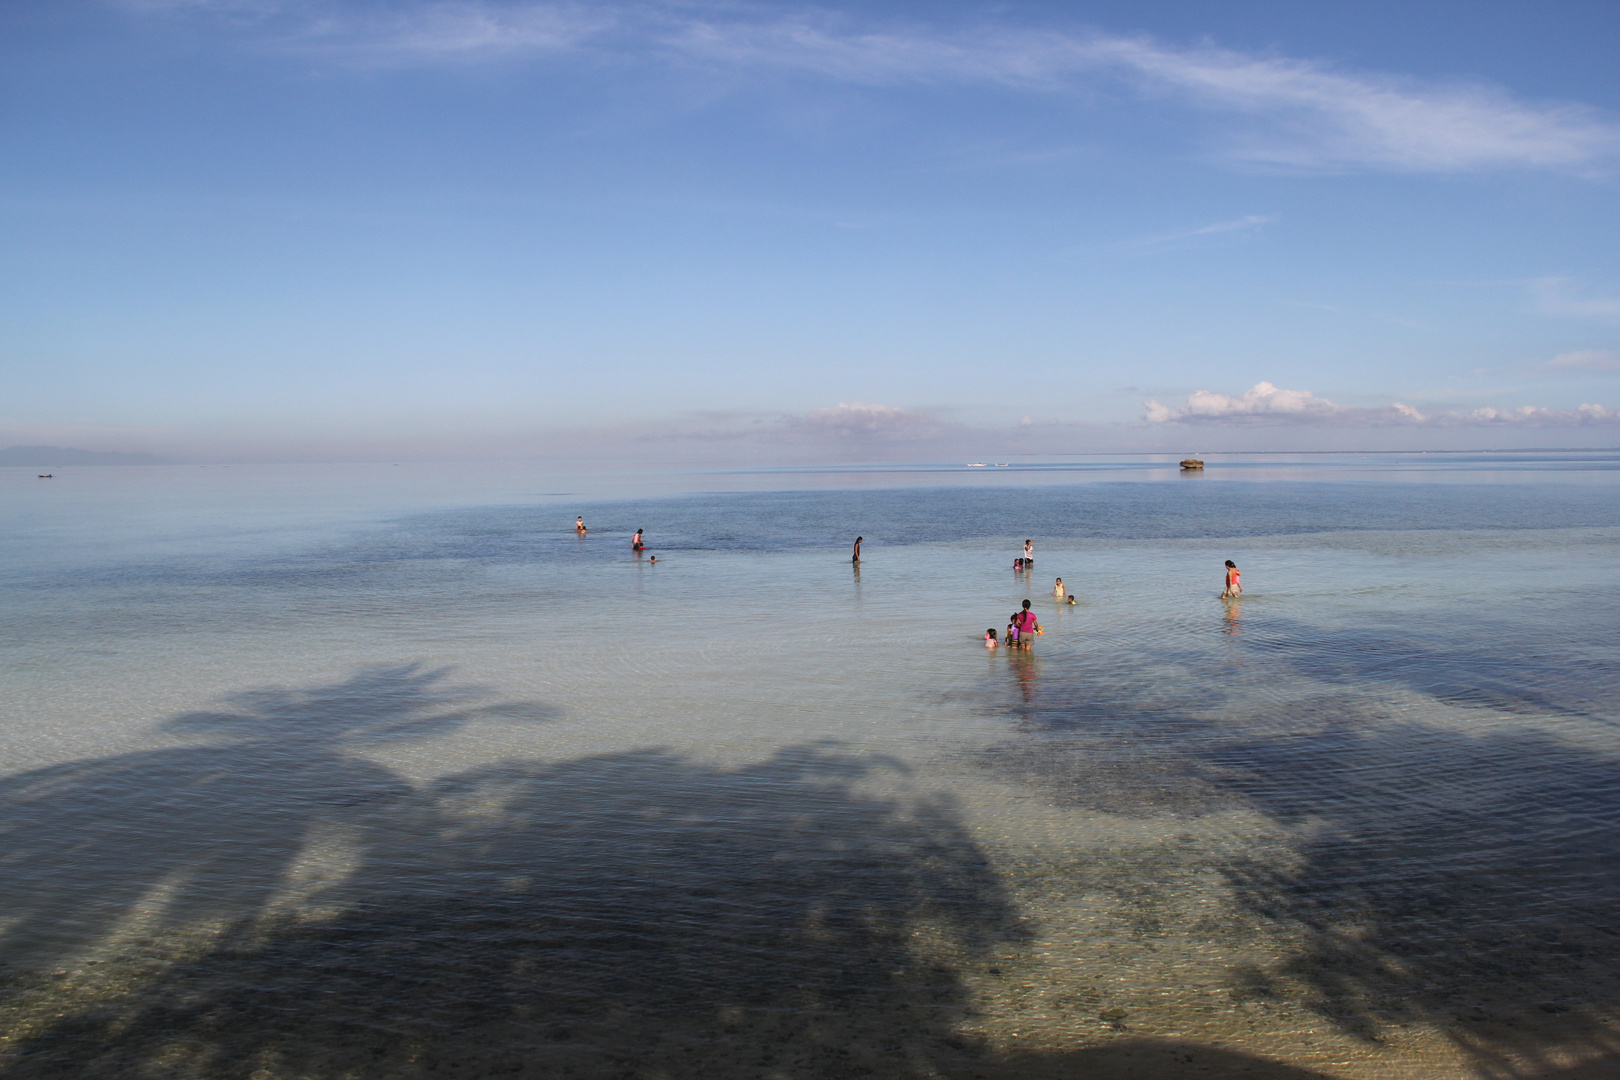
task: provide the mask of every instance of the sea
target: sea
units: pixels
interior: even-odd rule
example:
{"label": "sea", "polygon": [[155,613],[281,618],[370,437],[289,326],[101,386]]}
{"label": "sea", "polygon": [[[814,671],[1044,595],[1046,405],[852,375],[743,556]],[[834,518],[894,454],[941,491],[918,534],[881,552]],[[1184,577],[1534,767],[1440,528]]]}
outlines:
{"label": "sea", "polygon": [[[202,466],[0,469],[0,1073],[12,1078],[546,1078],[1535,1077],[1620,1077],[1620,451],[1209,456],[1196,474],[1163,457],[1079,457],[1049,461],[572,473],[533,463]],[[1043,629],[1029,650],[984,645],[1028,599]],[[1226,559],[1242,568],[1242,596],[1221,599]]]}

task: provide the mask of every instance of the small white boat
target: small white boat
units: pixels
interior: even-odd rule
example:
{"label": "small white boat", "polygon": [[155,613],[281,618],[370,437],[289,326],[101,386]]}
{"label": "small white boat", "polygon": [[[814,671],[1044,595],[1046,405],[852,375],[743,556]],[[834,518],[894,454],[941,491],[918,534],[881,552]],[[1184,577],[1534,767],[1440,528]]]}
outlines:
{"label": "small white boat", "polygon": [[968,463],[966,467],[987,467],[985,463]]}

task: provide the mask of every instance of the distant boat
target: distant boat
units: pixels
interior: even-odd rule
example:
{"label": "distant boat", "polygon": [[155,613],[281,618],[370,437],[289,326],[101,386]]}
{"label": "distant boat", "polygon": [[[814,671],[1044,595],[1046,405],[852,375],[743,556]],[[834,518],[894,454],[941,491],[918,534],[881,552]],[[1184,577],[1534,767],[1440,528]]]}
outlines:
{"label": "distant boat", "polygon": [[38,478],[53,478],[54,474],[38,474]]}
{"label": "distant boat", "polygon": [[968,463],[966,467],[987,467],[985,463]]}
{"label": "distant boat", "polygon": [[1009,467],[1007,463],[996,463],[994,467]]}
{"label": "distant boat", "polygon": [[1181,460],[1180,465],[1181,470],[1202,470],[1205,464],[1203,460],[1194,458],[1189,458]]}

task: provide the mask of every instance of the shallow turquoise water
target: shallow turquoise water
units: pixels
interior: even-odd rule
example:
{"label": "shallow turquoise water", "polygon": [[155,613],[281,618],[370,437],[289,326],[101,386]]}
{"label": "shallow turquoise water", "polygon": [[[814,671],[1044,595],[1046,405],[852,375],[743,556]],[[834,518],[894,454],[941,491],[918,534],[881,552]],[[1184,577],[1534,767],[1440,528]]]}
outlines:
{"label": "shallow turquoise water", "polygon": [[[1619,454],[1211,459],[1210,476],[1182,477],[1161,461],[1113,460],[983,473],[937,467],[557,478],[526,466],[79,470],[46,482],[2,469],[4,730],[0,899],[6,1066],[21,1075],[394,1076],[415,1073],[633,1075],[1030,1075],[1202,1055],[1241,1072],[1280,1062],[1342,1075],[1526,1075],[1613,1056],[1620,953],[1620,687]],[[987,652],[978,639],[1028,597],[1047,630],[1030,653]],[[1244,599],[1218,601],[1224,558],[1244,568]],[[1035,540],[1038,573],[1012,572],[1025,537]],[[645,527],[657,566],[628,552],[634,528]],[[1082,602],[1059,606],[1048,595],[1059,574]],[[858,574],[847,559],[854,533],[867,536]]]}

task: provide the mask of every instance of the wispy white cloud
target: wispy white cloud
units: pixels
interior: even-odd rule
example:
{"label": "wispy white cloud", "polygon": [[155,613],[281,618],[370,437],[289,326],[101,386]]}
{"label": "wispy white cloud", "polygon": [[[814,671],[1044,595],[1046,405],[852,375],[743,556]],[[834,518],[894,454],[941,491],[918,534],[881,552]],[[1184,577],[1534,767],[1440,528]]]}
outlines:
{"label": "wispy white cloud", "polygon": [[792,426],[824,433],[848,436],[889,436],[931,433],[940,427],[939,422],[924,414],[888,405],[848,402],[814,410],[804,417],[789,420]]}
{"label": "wispy white cloud", "polygon": [[275,11],[276,44],[279,48],[367,65],[473,64],[495,60],[520,60],[584,49],[613,31],[621,22],[623,13],[616,6],[567,3],[488,3],[477,0],[430,0],[417,3],[357,6],[334,3],[280,3]]}
{"label": "wispy white cloud", "polygon": [[140,13],[174,13],[179,12],[223,14],[246,14],[264,17],[273,15],[281,11],[285,5],[278,0],[113,0],[114,6]]}
{"label": "wispy white cloud", "polygon": [[1593,349],[1568,352],[1556,356],[1544,365],[1546,370],[1558,372],[1620,372],[1620,352],[1604,349]]}
{"label": "wispy white cloud", "polygon": [[1267,426],[1301,424],[1326,424],[1342,426],[1420,425],[1431,426],[1485,425],[1576,426],[1620,422],[1620,413],[1595,404],[1583,404],[1572,410],[1557,410],[1525,405],[1514,409],[1480,408],[1466,412],[1448,411],[1425,414],[1414,407],[1396,401],[1385,407],[1370,408],[1341,405],[1307,391],[1282,389],[1269,382],[1260,382],[1243,395],[1233,396],[1205,390],[1196,391],[1180,404],[1168,406],[1154,399],[1145,400],[1143,419],[1151,424],[1194,424],[1240,426]]}
{"label": "wispy white cloud", "polygon": [[1169,232],[1126,242],[1123,246],[1130,249],[1150,249],[1174,245],[1207,237],[1248,232],[1277,220],[1274,215],[1248,215],[1242,218],[1214,223],[1195,228]]}
{"label": "wispy white cloud", "polygon": [[[797,74],[861,85],[991,84],[1038,94],[1063,94],[1103,83],[1124,84],[1153,100],[1173,99],[1202,110],[1248,120],[1244,135],[1226,138],[1222,155],[1249,163],[1307,170],[1370,169],[1437,173],[1520,166],[1583,173],[1599,171],[1620,155],[1620,124],[1584,104],[1525,102],[1503,89],[1479,83],[1434,83],[1383,73],[1346,70],[1324,62],[1205,46],[1177,47],[1148,38],[985,24],[967,32],[942,32],[917,24],[874,28],[837,13],[730,4],[579,4],[512,0],[432,0],[387,7],[346,5],[328,0],[286,0],[274,8],[282,46],[349,56],[366,62],[437,63],[520,57],[584,49],[623,57],[725,69]],[[240,4],[210,4],[203,0],[145,0],[174,11],[240,9]]]}
{"label": "wispy white cloud", "polygon": [[1620,323],[1620,297],[1597,295],[1581,288],[1573,279],[1566,277],[1547,277],[1534,280],[1530,284],[1538,308],[1545,314]]}
{"label": "wispy white cloud", "polygon": [[1512,165],[1581,171],[1614,157],[1620,146],[1620,128],[1593,109],[1575,104],[1533,104],[1520,101],[1501,89],[1481,84],[1434,84],[1377,72],[1349,72],[1309,60],[1257,56],[1220,48],[1175,49],[1140,39],[1099,42],[1105,53],[1146,82],[1181,91],[1196,105],[1270,119],[1274,125],[1229,152],[1255,161],[1308,169],[1367,167],[1400,171],[1445,172]]}

